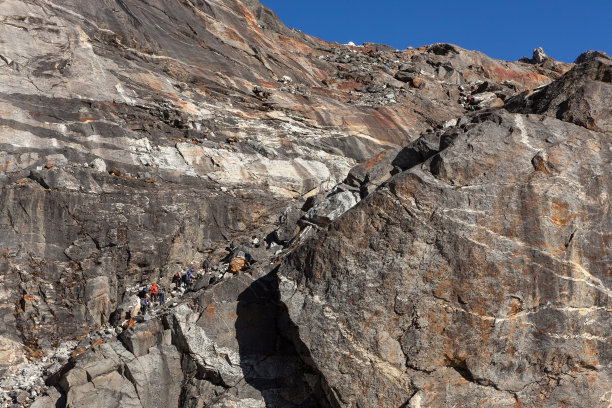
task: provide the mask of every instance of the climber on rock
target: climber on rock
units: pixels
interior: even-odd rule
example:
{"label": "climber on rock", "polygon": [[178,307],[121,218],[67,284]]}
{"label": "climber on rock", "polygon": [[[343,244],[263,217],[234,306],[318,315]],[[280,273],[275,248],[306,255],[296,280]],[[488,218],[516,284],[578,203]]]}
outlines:
{"label": "climber on rock", "polygon": [[178,289],[181,285],[181,277],[179,273],[177,272],[173,275],[172,282],[175,286],[175,289]]}
{"label": "climber on rock", "polygon": [[183,276],[183,282],[184,286],[186,289],[190,286],[191,280],[193,273],[193,268],[190,267],[186,274],[186,275]]}
{"label": "climber on rock", "polygon": [[150,290],[151,296],[151,300],[154,302],[158,300],[159,300],[159,290],[157,284],[153,283],[155,284],[152,284]]}
{"label": "climber on rock", "polygon": [[150,305],[150,300],[147,294],[146,296],[141,299],[141,313],[145,316]]}

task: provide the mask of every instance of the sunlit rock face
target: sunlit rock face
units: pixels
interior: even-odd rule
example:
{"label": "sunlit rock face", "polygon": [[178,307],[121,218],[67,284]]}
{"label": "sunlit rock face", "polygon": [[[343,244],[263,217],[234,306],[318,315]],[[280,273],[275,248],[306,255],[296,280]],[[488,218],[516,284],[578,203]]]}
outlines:
{"label": "sunlit rock face", "polygon": [[469,115],[439,136],[439,150],[422,157],[414,153],[433,139],[429,134],[404,149],[402,163],[411,156],[410,168],[390,178],[316,238],[294,252],[280,269],[280,291],[292,322],[300,328],[299,339],[305,344],[307,358],[328,382],[328,399],[339,406],[555,406],[561,404],[584,407],[609,405],[611,383],[610,318],[612,287],[609,256],[612,221],[609,209],[612,180],[609,169],[612,162],[611,133],[606,127],[607,104],[602,97],[610,90],[611,60],[597,59],[575,66],[567,75],[536,93],[518,96],[512,103],[514,113],[501,110]]}
{"label": "sunlit rock face", "polygon": [[[575,67],[551,60],[506,63],[446,43],[399,51],[382,45],[349,46],[324,42],[283,26],[274,14],[256,1],[3,1],[0,5],[0,50],[0,349],[0,376],[8,382],[29,359],[44,373],[42,358],[58,354],[110,322],[116,326],[135,306],[135,287],[156,281],[168,289],[172,274],[209,258],[220,272],[228,260],[246,252],[256,261],[250,275],[239,274],[210,287],[200,282],[195,295],[173,299],[181,308],[137,325],[119,339],[110,331],[103,342],[54,372],[44,403],[149,405],[142,396],[162,383],[172,384],[162,406],[307,406],[411,404],[435,405],[465,396],[531,405],[537,388],[545,401],[553,401],[574,373],[576,394],[567,404],[593,402],[606,385],[606,354],[598,349],[605,338],[607,257],[592,255],[607,248],[605,204],[608,196],[609,60],[599,52],[585,55]],[[228,243],[247,244],[226,258]],[[554,330],[547,323],[552,312],[561,314]],[[501,342],[508,347],[506,366],[500,362]],[[272,271],[292,251],[278,278]],[[151,365],[166,367],[158,376],[148,375]],[[461,383],[451,392],[442,386],[447,380]],[[522,373],[502,380],[501,369]],[[370,300],[359,309],[354,303],[361,295]],[[25,398],[19,392],[5,401]],[[18,403],[31,404],[34,395]]]}

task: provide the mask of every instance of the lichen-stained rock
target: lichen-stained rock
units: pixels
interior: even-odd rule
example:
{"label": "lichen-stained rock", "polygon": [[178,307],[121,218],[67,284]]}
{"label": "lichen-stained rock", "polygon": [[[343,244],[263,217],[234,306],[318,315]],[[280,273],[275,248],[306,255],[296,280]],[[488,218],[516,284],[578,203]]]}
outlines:
{"label": "lichen-stained rock", "polygon": [[127,350],[128,350],[137,357],[143,356],[149,353],[149,349],[157,344],[161,343],[161,339],[163,338],[164,328],[158,319],[151,319],[122,332],[119,338]]}
{"label": "lichen-stained rock", "polygon": [[132,383],[122,376],[117,371],[113,371],[95,378],[90,382],[71,388],[67,394],[66,405],[67,408],[93,407],[97,408],[116,407],[130,407],[138,408],[142,407],[137,393]]}
{"label": "lichen-stained rock", "polygon": [[141,403],[143,407],[179,407],[179,405],[183,375],[181,368],[181,355],[173,345],[159,345],[150,349],[147,354],[126,363],[125,368],[125,375],[135,387]]}
{"label": "lichen-stained rock", "polygon": [[[608,256],[612,218],[608,210],[612,179],[607,169],[612,163],[609,134],[599,133],[549,117],[498,112],[473,116],[472,125],[457,129],[452,141],[440,153],[409,170],[398,174],[307,245],[297,250],[281,268],[281,295],[315,368],[321,371],[333,391],[328,396],[340,405],[387,406],[464,406],[479,400],[490,406],[553,406],[563,402],[576,407],[607,406],[612,382],[610,340],[612,283]],[[452,392],[442,390],[439,382],[452,383]]]}
{"label": "lichen-stained rock", "polygon": [[84,301],[92,320],[95,325],[100,325],[108,321],[113,308],[111,302],[111,292],[109,282],[109,278],[106,276],[101,276],[88,280],[85,288]]}

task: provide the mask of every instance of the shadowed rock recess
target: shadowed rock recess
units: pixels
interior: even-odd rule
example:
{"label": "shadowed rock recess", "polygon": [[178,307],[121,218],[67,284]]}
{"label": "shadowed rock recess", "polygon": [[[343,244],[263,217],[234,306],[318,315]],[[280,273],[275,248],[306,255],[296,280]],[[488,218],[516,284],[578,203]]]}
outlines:
{"label": "shadowed rock recess", "polygon": [[[612,231],[610,206],[612,150],[612,60],[602,52],[586,51],[572,65],[554,61],[540,49],[516,62],[499,61],[446,43],[398,50],[380,44],[346,45],[325,42],[288,28],[256,0],[97,0],[4,0],[0,6],[0,404],[18,407],[585,407],[612,407]],[[165,305],[154,303],[146,315],[139,314],[138,289],[155,282],[168,294]],[[192,267],[197,271],[188,290],[172,290],[171,277]]]}

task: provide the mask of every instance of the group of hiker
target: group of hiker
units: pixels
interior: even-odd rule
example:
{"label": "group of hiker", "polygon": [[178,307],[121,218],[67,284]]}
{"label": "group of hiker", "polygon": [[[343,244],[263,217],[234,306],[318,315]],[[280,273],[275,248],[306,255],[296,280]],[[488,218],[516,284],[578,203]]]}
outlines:
{"label": "group of hiker", "polygon": [[160,305],[165,305],[165,300],[166,294],[155,282],[149,287],[145,286],[139,291],[138,295],[140,299],[141,309],[142,314],[146,314],[148,309],[152,304],[152,302],[159,302]]}
{"label": "group of hiker", "polygon": [[[142,314],[146,314],[153,302],[158,302],[160,306],[165,304],[166,297],[166,293],[160,288],[158,284],[154,283],[149,286],[145,286],[139,291],[138,296],[140,298],[141,312]],[[172,276],[173,291],[188,290],[191,286],[195,277],[195,271],[193,265],[183,274],[177,272]],[[209,261],[205,260],[202,265],[205,276],[211,275],[211,267]],[[209,277],[211,283],[216,279]]]}
{"label": "group of hiker", "polygon": [[178,289],[182,287],[186,289],[188,289],[190,286],[192,282],[192,278],[194,273],[193,267],[190,267],[186,273],[186,274],[182,275],[177,272],[174,275],[172,279],[172,283],[175,285],[175,289]]}
{"label": "group of hiker", "polygon": [[[220,281],[228,273],[233,275],[246,268],[254,262],[253,257],[248,253],[246,249],[240,249],[235,241],[231,241],[226,250],[230,251],[230,255],[223,260],[227,263],[227,268],[223,270],[216,268],[212,268],[210,262],[206,259],[202,262],[198,277],[198,284],[194,287],[194,282],[196,278],[196,272],[194,264],[190,265],[186,272],[175,272],[171,279],[171,286],[168,291],[177,293],[181,295],[186,291],[205,288]],[[158,283],[154,283],[143,287],[138,293],[140,300],[140,312],[144,315],[154,303],[164,306],[168,294],[160,286],[159,280]],[[258,248],[259,243],[258,239],[254,238],[251,244]],[[213,270],[220,273],[213,273]]]}

